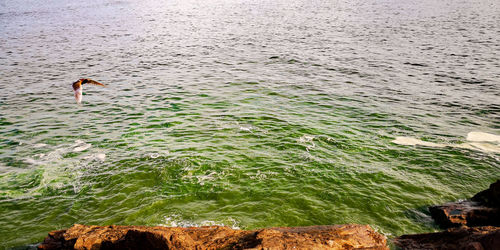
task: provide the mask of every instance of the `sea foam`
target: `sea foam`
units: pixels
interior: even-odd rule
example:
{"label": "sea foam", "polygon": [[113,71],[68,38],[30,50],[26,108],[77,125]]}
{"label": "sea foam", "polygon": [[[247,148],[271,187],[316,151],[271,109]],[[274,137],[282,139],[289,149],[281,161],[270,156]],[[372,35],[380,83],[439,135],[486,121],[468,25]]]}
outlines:
{"label": "sea foam", "polygon": [[495,142],[500,143],[500,136],[498,135],[491,134],[482,132],[470,132],[469,134],[468,132],[467,139],[468,141],[477,142]]}
{"label": "sea foam", "polygon": [[[478,132],[475,131],[468,133],[466,140],[470,142],[458,144],[445,144],[435,143],[423,141],[419,139],[410,137],[396,137],[392,142],[396,144],[402,145],[413,146],[422,146],[438,148],[448,147],[457,148],[461,148],[475,150],[485,152],[500,153],[500,136],[482,132]],[[497,141],[497,145],[493,144]]]}

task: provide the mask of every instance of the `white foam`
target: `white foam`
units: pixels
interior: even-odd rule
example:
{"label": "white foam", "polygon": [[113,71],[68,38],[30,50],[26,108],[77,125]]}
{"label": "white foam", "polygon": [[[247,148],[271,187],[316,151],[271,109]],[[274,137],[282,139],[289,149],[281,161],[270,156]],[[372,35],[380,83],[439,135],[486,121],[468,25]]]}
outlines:
{"label": "white foam", "polygon": [[304,143],[307,142],[312,142],[315,138],[314,136],[308,135],[304,135],[298,139],[298,142]]}
{"label": "white foam", "polygon": [[51,152],[50,152],[45,156],[42,158],[46,161],[50,161],[59,160],[62,158],[62,154],[67,151],[67,150],[63,148],[60,148],[55,150]]}
{"label": "white foam", "polygon": [[43,143],[39,143],[32,146],[35,148],[40,148],[48,146],[48,145]]}
{"label": "white foam", "polygon": [[89,149],[92,145],[81,140],[78,140],[71,144],[63,144],[56,146],[37,144],[29,144],[30,147],[45,147],[51,151],[42,153],[36,153],[30,156],[24,157],[23,161],[31,166],[28,168],[10,168],[5,167],[0,164],[0,174],[7,173],[15,175],[22,173],[29,173],[32,175],[42,173],[39,184],[28,188],[24,188],[20,190],[8,189],[5,192],[9,198],[15,199],[36,196],[48,189],[58,189],[72,186],[75,193],[79,193],[84,184],[80,182],[81,176],[85,174],[86,169],[96,164],[88,164],[94,161],[104,162],[106,158],[106,154],[99,152],[92,152],[74,157],[63,158],[66,153],[83,151]]}
{"label": "white foam", "polygon": [[246,127],[240,126],[240,128],[239,129],[243,131],[251,132],[252,127],[251,129],[251,127]]}
{"label": "white foam", "polygon": [[487,152],[500,153],[500,146],[496,145],[489,144],[485,143],[470,143],[471,146],[479,150]]}
{"label": "white foam", "polygon": [[500,142],[500,136],[492,134],[481,132],[470,132],[467,136],[467,140],[472,142],[468,143],[454,144],[441,144],[423,141],[415,138],[409,137],[397,137],[391,142],[401,145],[415,146],[416,145],[431,147],[440,148],[447,147],[460,148],[480,151],[485,152],[500,153],[500,144],[496,145],[491,142]]}
{"label": "white foam", "polygon": [[150,152],[149,157],[153,159],[160,157],[160,154],[158,153],[151,153]]}
{"label": "white foam", "polygon": [[311,144],[306,146],[306,151],[308,152],[316,147],[314,142],[315,136],[308,135],[304,135],[298,139],[298,142],[301,143],[311,143]]}
{"label": "white foam", "polygon": [[495,142],[500,143],[500,136],[498,135],[491,134],[482,132],[478,132],[475,131],[468,133],[467,138],[468,141],[477,142]]}
{"label": "white foam", "polygon": [[106,156],[104,153],[99,153],[94,156],[98,159],[98,160],[103,161],[105,160]]}
{"label": "white foam", "polygon": [[455,145],[456,148],[460,148],[473,150],[477,150],[477,148],[472,146],[471,144],[467,143],[461,143],[463,144],[459,144]]}
{"label": "white foam", "polygon": [[217,225],[220,226],[227,226],[233,229],[239,229],[241,228],[237,225],[240,224],[234,219],[230,217],[223,221],[228,221],[225,223],[209,220],[205,220],[198,223],[197,223],[190,221],[181,219],[179,215],[173,214],[173,215],[164,217],[165,221],[166,222],[161,224],[158,226],[171,227],[190,227],[211,226]]}
{"label": "white foam", "polygon": [[73,150],[73,152],[80,152],[86,150],[91,147],[91,144],[84,144],[84,145],[76,147]]}
{"label": "white foam", "polygon": [[407,137],[396,137],[396,139],[391,142],[402,145],[412,145],[410,146],[418,145],[432,147],[437,147],[441,148],[442,147],[446,147],[446,145],[444,144],[440,144],[429,142],[423,141],[415,138]]}
{"label": "white foam", "polygon": [[212,171],[208,174],[204,175],[200,175],[194,176],[198,180],[198,184],[202,186],[205,184],[205,181],[210,181],[216,179],[217,173],[214,171]]}

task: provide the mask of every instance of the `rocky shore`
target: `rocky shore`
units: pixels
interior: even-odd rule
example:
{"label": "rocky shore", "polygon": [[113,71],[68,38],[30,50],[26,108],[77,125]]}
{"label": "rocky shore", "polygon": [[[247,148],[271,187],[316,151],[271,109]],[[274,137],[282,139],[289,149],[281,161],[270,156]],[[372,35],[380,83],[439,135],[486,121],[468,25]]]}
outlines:
{"label": "rocky shore", "polygon": [[42,244],[37,248],[42,249],[195,249],[199,250],[204,249],[382,249],[389,249],[386,245],[386,237],[376,232],[369,225],[345,225],[271,228],[251,231],[232,229],[228,227],[216,226],[182,228],[176,227],[113,226],[89,226],[76,224],[69,229],[50,232]]}
{"label": "rocky shore", "polygon": [[[386,237],[374,231],[370,226],[353,224],[320,226],[267,228],[258,230],[239,230],[221,226],[191,227],[187,228],[171,227],[119,226],[90,226],[76,224],[70,228],[64,230],[52,231],[38,247],[40,249],[213,249],[388,249]],[[447,230],[441,232],[398,236],[393,240],[394,244],[402,249],[500,249],[500,179],[487,189],[477,194],[469,200],[448,203],[441,205],[429,207],[429,211],[437,224]]]}

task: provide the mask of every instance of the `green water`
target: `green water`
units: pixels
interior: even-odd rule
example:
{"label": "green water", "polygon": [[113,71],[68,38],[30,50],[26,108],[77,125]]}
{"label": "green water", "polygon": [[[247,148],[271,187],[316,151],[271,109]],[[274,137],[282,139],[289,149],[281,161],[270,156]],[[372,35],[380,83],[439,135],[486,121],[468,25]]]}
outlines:
{"label": "green water", "polygon": [[[463,33],[430,38],[400,27],[402,23],[445,32],[441,20],[454,20],[462,14],[473,15],[475,9],[490,9],[488,0],[469,8],[460,5],[459,12],[427,13],[425,5],[387,2],[367,6],[338,1],[333,3],[281,2],[210,1],[185,4],[176,1],[165,3],[93,2],[82,4],[53,1],[42,7],[28,1],[25,5],[7,2],[0,16],[2,23],[0,62],[2,67],[0,93],[0,246],[8,248],[41,242],[49,231],[80,224],[163,225],[167,226],[224,225],[244,229],[278,226],[297,226],[352,223],[368,224],[390,238],[398,235],[439,230],[427,213],[427,206],[470,197],[500,177],[499,152],[451,147],[404,146],[392,142],[398,135],[449,145],[467,143],[466,136],[471,130],[500,135],[498,67],[498,45],[470,42],[468,46],[428,52],[423,48],[444,46],[450,41],[461,41]],[[75,104],[70,85],[83,74],[107,84],[108,88],[85,86],[82,106]],[[478,23],[484,25],[484,42],[496,31],[487,29],[496,19],[492,10],[465,24],[463,28],[475,33]],[[388,36],[388,50],[382,50],[375,38],[392,28],[400,31]],[[85,19],[75,18],[67,13],[83,13],[94,10],[94,15]],[[400,39],[409,34],[421,39],[419,44]],[[74,39],[80,32],[90,34],[94,39]],[[305,12],[315,9],[314,20],[307,19]],[[412,46],[432,55],[413,53]],[[482,59],[483,65],[471,65],[474,58]],[[402,10],[406,14],[394,19],[393,13]],[[471,57],[456,57],[450,52],[467,54]],[[386,22],[385,17],[391,17],[388,27],[377,25]],[[43,15],[39,23],[33,21],[36,14]],[[276,25],[271,34],[267,22]],[[424,61],[434,67],[415,65]],[[308,32],[318,34],[308,38],[303,28]],[[492,147],[498,147],[498,142],[487,142]]]}

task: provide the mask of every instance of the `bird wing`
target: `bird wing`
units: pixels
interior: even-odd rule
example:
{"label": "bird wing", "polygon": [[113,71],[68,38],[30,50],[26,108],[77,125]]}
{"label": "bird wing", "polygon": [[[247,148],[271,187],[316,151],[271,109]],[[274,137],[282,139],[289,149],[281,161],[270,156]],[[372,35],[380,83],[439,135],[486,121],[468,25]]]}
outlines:
{"label": "bird wing", "polygon": [[82,82],[82,84],[90,84],[97,85],[105,87],[107,86],[103,84],[93,80],[89,79],[83,79]]}

